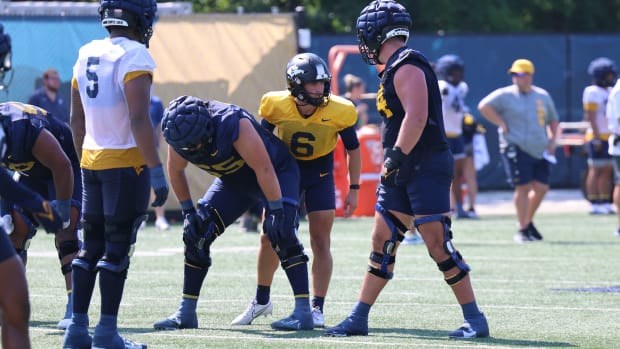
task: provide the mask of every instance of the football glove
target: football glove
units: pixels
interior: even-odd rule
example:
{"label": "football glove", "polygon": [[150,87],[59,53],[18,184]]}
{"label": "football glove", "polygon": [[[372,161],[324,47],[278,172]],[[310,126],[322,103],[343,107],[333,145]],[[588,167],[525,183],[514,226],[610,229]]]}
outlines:
{"label": "football glove", "polygon": [[165,203],[168,196],[169,190],[164,173],[163,168],[161,164],[157,165],[157,166],[150,168],[150,175],[151,185],[155,194],[155,198],[151,206],[154,207],[162,206]]}
{"label": "football glove", "polygon": [[390,149],[386,149],[385,154],[385,158],[383,167],[383,172],[381,176],[381,184],[387,187],[391,187],[396,186],[396,176],[398,175],[399,169],[406,155],[402,151],[399,147],[396,146]]}
{"label": "football glove", "polygon": [[56,209],[60,216],[60,218],[62,222],[62,228],[65,229],[70,225],[70,218],[71,200],[54,200],[51,202],[54,208]]}
{"label": "football glove", "polygon": [[263,231],[269,238],[273,247],[278,251],[278,247],[279,241],[283,240],[284,230],[284,224],[285,220],[284,211],[281,207],[277,209],[271,210],[265,215],[265,218],[263,224]]}

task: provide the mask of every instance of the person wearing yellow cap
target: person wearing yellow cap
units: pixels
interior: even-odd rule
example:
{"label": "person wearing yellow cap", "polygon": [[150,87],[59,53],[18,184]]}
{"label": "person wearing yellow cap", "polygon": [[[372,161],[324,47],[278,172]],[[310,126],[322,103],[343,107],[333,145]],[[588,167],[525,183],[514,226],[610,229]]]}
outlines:
{"label": "person wearing yellow cap", "polygon": [[521,58],[514,61],[508,71],[512,79],[512,85],[496,89],[480,101],[478,109],[485,118],[498,127],[500,152],[508,180],[514,188],[514,200],[519,227],[518,233],[514,236],[514,241],[520,243],[543,240],[542,236],[533,223],[533,218],[549,187],[550,165],[555,163],[555,141],[558,125],[558,116],[553,100],[547,91],[533,84],[534,65],[530,60]]}

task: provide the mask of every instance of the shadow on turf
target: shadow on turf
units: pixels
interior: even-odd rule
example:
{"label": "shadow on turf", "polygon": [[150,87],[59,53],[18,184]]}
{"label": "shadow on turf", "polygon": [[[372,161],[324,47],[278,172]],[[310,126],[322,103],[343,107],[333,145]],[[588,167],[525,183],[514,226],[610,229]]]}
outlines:
{"label": "shadow on turf", "polygon": [[[421,340],[437,340],[446,341],[448,331],[404,328],[369,328],[369,337],[377,337],[406,340],[414,338]],[[470,343],[477,342],[488,344],[497,344],[505,346],[540,347],[549,347],[568,348],[577,346],[564,342],[555,342],[532,340],[525,340],[505,339],[491,337],[487,338],[458,340]],[[323,337],[323,333],[323,329],[316,329],[313,331],[289,331],[291,332],[260,329],[238,328],[233,328],[229,330],[243,333],[249,335],[260,335],[265,337],[276,338],[288,337],[299,338],[314,338]],[[324,337],[333,339],[338,340],[338,337]],[[364,338],[358,336],[353,338]],[[459,339],[452,339],[456,341]]]}

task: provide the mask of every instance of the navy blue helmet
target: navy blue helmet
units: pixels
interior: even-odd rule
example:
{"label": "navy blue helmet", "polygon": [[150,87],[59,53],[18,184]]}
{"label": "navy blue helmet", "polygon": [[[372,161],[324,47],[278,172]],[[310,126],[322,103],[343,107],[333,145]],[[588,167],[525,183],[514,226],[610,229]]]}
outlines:
{"label": "navy blue helmet", "polygon": [[604,57],[600,57],[593,60],[589,65],[588,70],[588,74],[591,75],[596,85],[600,86],[605,87],[613,86],[615,84],[617,75],[617,69],[614,61],[608,58]]}
{"label": "navy blue helmet", "polygon": [[215,124],[208,107],[207,103],[199,98],[191,96],[180,96],[170,102],[164,113],[161,123],[162,134],[167,143],[177,150],[183,152],[194,151],[198,145],[206,146],[212,143],[215,133]]}
{"label": "navy blue helmet", "polygon": [[[315,54],[311,53],[303,53],[295,56],[288,62],[286,70],[286,76],[288,88],[292,95],[301,101],[317,106],[325,105],[329,100],[331,88],[331,75],[328,67],[324,60]],[[321,97],[311,97],[304,88],[304,84],[310,82],[316,81],[324,81],[323,93]]]}
{"label": "navy blue helmet", "polygon": [[[439,58],[436,63],[435,68],[437,72],[439,78],[453,84],[460,82],[462,78],[464,71],[464,61],[457,55],[452,54],[448,54]],[[460,75],[457,73],[460,72]]]}
{"label": "navy blue helmet", "polygon": [[409,13],[403,6],[392,0],[374,0],[362,10],[357,20],[356,26],[359,50],[365,62],[372,65],[380,64],[378,57],[381,45],[387,40],[394,37],[403,37],[406,44],[412,24],[412,21]]}
{"label": "navy blue helmet", "polygon": [[153,33],[153,24],[157,10],[157,4],[156,0],[100,0],[99,12],[101,17],[102,25],[107,28],[116,26],[125,27],[137,27],[141,42],[147,47],[150,39]]}
{"label": "navy blue helmet", "polygon": [[12,49],[11,42],[11,38],[9,34],[4,32],[4,28],[2,24],[0,24],[0,73],[10,70],[12,66],[11,59],[11,53]]}

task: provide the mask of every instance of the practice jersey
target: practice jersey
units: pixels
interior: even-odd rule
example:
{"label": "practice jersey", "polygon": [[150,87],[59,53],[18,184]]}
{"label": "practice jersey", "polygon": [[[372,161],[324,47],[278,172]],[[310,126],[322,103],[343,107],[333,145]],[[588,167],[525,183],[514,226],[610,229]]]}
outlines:
{"label": "practice jersey", "polygon": [[[332,153],[336,146],[339,133],[347,129],[355,136],[355,126],[357,122],[357,113],[352,102],[342,97],[332,95],[327,105],[318,107],[312,115],[306,118],[299,113],[294,98],[288,90],[282,91],[269,92],[262,97],[259,109],[259,115],[270,124],[276,126],[278,137],[287,144],[292,155],[298,160],[304,161],[317,159]],[[358,147],[357,137],[343,137],[346,149],[354,149]]]}
{"label": "practice jersey", "polygon": [[384,148],[392,148],[395,144],[405,115],[405,111],[396,92],[394,85],[394,74],[399,67],[405,64],[410,64],[416,66],[424,72],[428,91],[428,118],[420,139],[409,155],[413,157],[420,154],[448,148],[443,122],[442,109],[442,103],[436,76],[432,68],[425,57],[419,52],[405,46],[401,48],[388,59],[385,70],[379,74],[380,84],[377,96],[377,108],[383,119],[384,126],[382,141]]}
{"label": "practice jersey", "polygon": [[[594,123],[596,124],[599,134],[600,140],[607,140],[609,136],[609,129],[606,114],[606,107],[609,94],[611,88],[607,88],[595,85],[591,85],[584,88],[582,100],[584,113],[590,111],[595,112],[595,118]],[[590,127],[586,134],[586,140],[594,140],[594,135],[593,131]]]}
{"label": "practice jersey", "polygon": [[43,130],[49,131],[57,140],[76,170],[80,165],[76,154],[71,132],[67,124],[59,119],[53,117],[43,109],[32,105],[16,102],[0,103],[0,118],[6,133],[7,151],[5,157],[2,161],[2,165],[13,171],[17,172],[34,179],[49,180],[53,178],[51,171],[34,157],[33,148],[38,137]]}
{"label": "practice jersey", "polygon": [[179,155],[201,169],[219,178],[224,182],[233,181],[240,181],[244,182],[256,177],[254,172],[235,149],[233,143],[239,138],[239,124],[242,119],[250,120],[263,142],[275,170],[287,168],[293,160],[285,144],[274,135],[261,127],[251,114],[238,106],[212,100],[207,102],[207,107],[211,115],[212,121],[216,130],[214,139],[211,144],[205,145],[197,150],[188,150],[174,149]]}
{"label": "practice jersey", "polygon": [[81,100],[85,115],[85,125],[86,131],[82,148],[81,164],[83,168],[94,170],[141,166],[145,163],[134,139],[130,125],[129,113],[124,90],[127,82],[143,74],[152,75],[156,64],[142,43],[122,37],[91,41],[80,49],[78,59],[73,68],[73,76],[72,85],[79,90]]}
{"label": "practice jersey", "polygon": [[468,85],[463,81],[455,86],[444,80],[439,80],[438,84],[442,99],[442,110],[445,130],[448,137],[451,138],[457,138],[462,132],[462,121],[467,108],[465,104],[465,98],[468,92]]}

